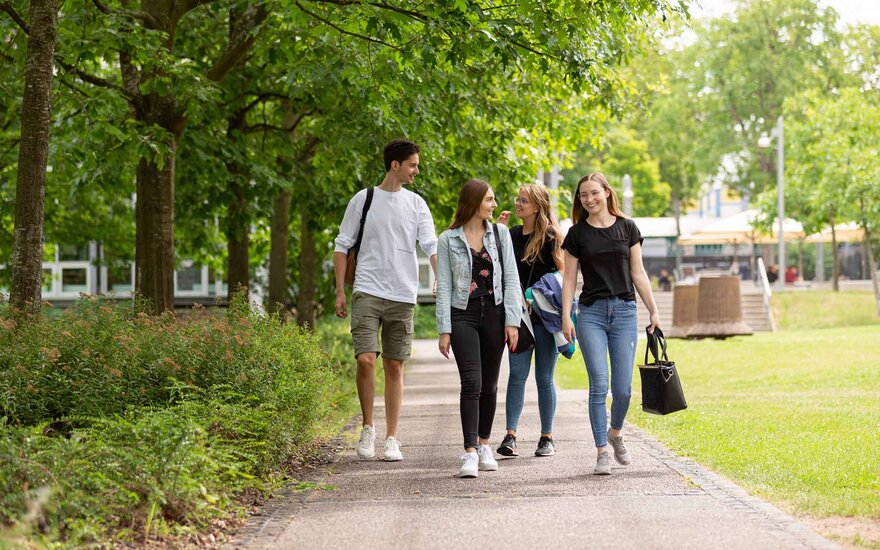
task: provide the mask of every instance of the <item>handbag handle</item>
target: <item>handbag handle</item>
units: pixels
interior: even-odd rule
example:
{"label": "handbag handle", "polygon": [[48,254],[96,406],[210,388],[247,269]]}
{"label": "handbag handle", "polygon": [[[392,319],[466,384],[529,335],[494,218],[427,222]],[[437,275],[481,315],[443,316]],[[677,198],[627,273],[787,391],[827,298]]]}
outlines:
{"label": "handbag handle", "polygon": [[[653,333],[647,331],[650,326],[646,327],[647,341],[645,355],[645,364],[658,364],[662,362],[668,363],[667,346],[666,339],[659,327],[655,327]],[[654,359],[654,363],[648,363],[648,355],[649,351]],[[662,349],[662,355],[660,352]]]}

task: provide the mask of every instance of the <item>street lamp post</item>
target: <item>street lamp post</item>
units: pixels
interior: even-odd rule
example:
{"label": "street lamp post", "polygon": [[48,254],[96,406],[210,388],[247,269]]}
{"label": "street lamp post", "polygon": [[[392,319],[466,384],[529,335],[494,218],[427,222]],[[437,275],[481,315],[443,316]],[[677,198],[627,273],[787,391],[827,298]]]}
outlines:
{"label": "street lamp post", "polygon": [[778,246],[778,255],[779,275],[776,283],[778,291],[785,289],[785,281],[784,274],[786,270],[787,259],[783,226],[785,217],[784,202],[784,144],[783,117],[781,114],[777,120],[777,125],[771,132],[770,136],[763,135],[759,138],[758,143],[759,147],[766,148],[771,145],[772,138],[776,138],[777,152],[777,215],[779,227],[778,232],[779,243]]}

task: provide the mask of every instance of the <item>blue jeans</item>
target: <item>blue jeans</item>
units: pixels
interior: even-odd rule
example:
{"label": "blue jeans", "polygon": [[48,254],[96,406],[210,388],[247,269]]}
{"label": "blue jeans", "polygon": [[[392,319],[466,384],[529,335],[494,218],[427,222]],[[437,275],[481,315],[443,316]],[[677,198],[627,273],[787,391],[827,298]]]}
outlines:
{"label": "blue jeans", "polygon": [[541,324],[533,323],[535,343],[534,349],[520,353],[513,353],[509,355],[509,364],[510,370],[506,396],[506,421],[508,430],[516,431],[524,401],[525,385],[530,369],[533,352],[535,357],[535,375],[538,392],[538,405],[541,424],[541,434],[552,434],[552,425],[556,407],[556,389],[553,378],[558,356],[558,351],[552,334]]}
{"label": "blue jeans", "polygon": [[611,428],[621,429],[630,404],[632,376],[634,368],[638,329],[636,302],[612,298],[596,300],[591,306],[580,305],[577,320],[577,335],[589,378],[589,417],[596,447],[607,446],[607,421],[606,402],[609,385],[608,357],[610,356],[610,375],[612,399],[611,414]]}

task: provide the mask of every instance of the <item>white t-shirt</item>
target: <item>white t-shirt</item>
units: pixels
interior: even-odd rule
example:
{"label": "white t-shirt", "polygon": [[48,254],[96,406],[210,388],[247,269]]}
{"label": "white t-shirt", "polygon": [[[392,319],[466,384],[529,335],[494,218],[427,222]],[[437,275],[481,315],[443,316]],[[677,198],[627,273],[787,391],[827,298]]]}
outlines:
{"label": "white t-shirt", "polygon": [[[436,254],[437,242],[433,220],[427,204],[420,196],[406,189],[390,192],[375,187],[372,202],[366,218],[363,237],[359,252],[353,290],[389,300],[414,304],[417,300],[418,282],[418,263],[415,247],[417,240],[428,258]],[[345,253],[355,244],[360,224],[361,215],[368,190],[362,189],[349,202],[337,237],[335,251]]]}

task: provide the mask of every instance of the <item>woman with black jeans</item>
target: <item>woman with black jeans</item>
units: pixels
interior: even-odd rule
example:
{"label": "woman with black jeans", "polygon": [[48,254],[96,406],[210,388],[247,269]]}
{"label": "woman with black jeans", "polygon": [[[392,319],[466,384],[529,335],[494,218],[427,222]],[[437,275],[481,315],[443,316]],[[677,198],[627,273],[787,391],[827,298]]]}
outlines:
{"label": "woman with black jeans", "polygon": [[460,407],[465,453],[460,460],[459,477],[477,478],[478,470],[497,470],[498,465],[488,444],[497,403],[497,384],[505,340],[515,352],[522,302],[512,244],[507,226],[490,223],[497,203],[491,187],[484,181],[472,179],[462,187],[453,223],[441,234],[438,244],[438,272],[436,305],[440,352],[448,359],[450,347],[454,353],[461,380]]}

